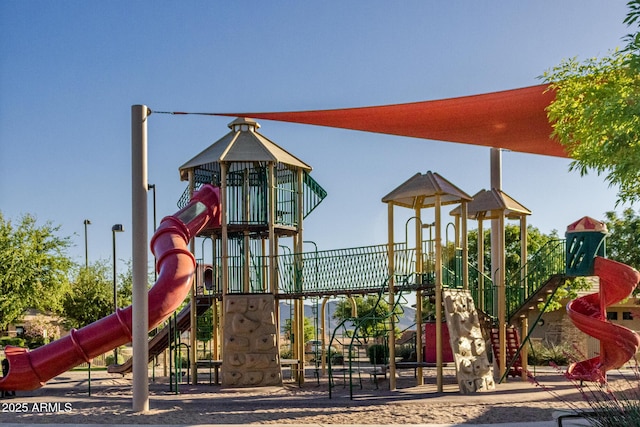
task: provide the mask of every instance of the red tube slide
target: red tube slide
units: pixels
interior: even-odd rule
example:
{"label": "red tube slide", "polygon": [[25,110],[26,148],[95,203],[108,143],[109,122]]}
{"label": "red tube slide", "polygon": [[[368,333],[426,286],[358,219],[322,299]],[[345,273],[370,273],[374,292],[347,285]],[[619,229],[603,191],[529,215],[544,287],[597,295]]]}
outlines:
{"label": "red tube slide", "polygon": [[[148,326],[149,330],[166,320],[178,307],[188,294],[196,264],[193,256],[188,249],[188,242],[204,228],[218,226],[220,222],[219,189],[210,185],[204,185],[193,197],[187,206],[174,215],[164,218],[151,241],[151,248],[157,259],[158,280],[148,293],[149,321]],[[84,362],[89,362],[95,357],[132,340],[132,307],[130,306],[77,330],[72,330],[69,335],[32,351],[23,348],[7,346],[4,350],[10,365],[8,374],[0,379],[0,390],[32,390],[41,387],[48,380]]]}
{"label": "red tube slide", "polygon": [[594,274],[600,278],[599,293],[590,294],[580,298],[570,301],[567,306],[567,313],[576,327],[585,333],[600,340],[600,354],[596,357],[571,364],[566,373],[566,377],[573,380],[606,382],[606,371],[620,368],[636,354],[640,345],[640,337],[634,331],[606,320],[606,308],[621,301],[629,296],[638,284],[640,280],[640,274],[630,266],[601,257],[595,257]]}

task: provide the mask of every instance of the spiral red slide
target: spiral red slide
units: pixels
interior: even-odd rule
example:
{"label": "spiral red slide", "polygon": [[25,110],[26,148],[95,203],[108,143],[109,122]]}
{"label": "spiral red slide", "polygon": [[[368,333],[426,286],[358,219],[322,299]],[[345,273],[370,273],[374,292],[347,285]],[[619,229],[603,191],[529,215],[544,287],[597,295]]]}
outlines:
{"label": "spiral red slide", "polygon": [[614,324],[606,319],[606,308],[627,298],[639,283],[640,273],[628,265],[597,256],[594,263],[594,275],[600,278],[599,292],[570,301],[567,306],[567,313],[576,327],[585,333],[600,340],[600,354],[596,357],[571,364],[566,373],[566,377],[572,380],[606,382],[606,372],[621,367],[635,355],[640,345],[640,338],[637,333],[620,325]]}
{"label": "spiral red slide", "polygon": [[[149,330],[166,320],[179,306],[188,294],[196,265],[194,257],[188,249],[188,242],[203,229],[209,227],[217,227],[220,223],[219,189],[210,185],[204,185],[193,197],[189,204],[174,215],[165,217],[151,240],[151,248],[157,259],[158,279],[148,293]],[[80,329],[71,331],[67,336],[32,351],[18,347],[6,346],[5,353],[10,365],[8,374],[0,379],[0,390],[33,390],[39,388],[52,378],[61,374],[84,362],[89,362],[95,357],[132,340],[132,307],[129,306]]]}

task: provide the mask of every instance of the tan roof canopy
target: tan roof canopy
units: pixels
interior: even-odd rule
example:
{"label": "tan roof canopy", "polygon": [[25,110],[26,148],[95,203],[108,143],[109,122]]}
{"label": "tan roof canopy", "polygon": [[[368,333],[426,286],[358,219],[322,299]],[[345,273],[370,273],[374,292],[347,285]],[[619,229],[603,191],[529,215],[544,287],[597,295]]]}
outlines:
{"label": "tan roof canopy", "polygon": [[417,173],[381,199],[383,203],[390,203],[409,208],[423,208],[435,206],[436,196],[440,196],[441,204],[459,203],[463,201],[470,201],[471,197],[456,186],[438,174],[429,171],[424,174]]}

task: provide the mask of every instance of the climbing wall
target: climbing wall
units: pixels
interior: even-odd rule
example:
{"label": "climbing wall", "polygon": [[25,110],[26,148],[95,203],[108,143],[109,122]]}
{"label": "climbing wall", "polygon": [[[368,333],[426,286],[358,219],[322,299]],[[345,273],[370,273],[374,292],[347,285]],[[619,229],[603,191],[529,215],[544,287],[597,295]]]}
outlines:
{"label": "climbing wall", "polygon": [[252,387],[282,385],[282,379],[277,346],[275,315],[275,298],[271,295],[262,295],[226,295],[224,302],[224,323],[223,327],[224,345],[222,369],[222,387]]}
{"label": "climbing wall", "polygon": [[454,354],[457,377],[461,393],[467,394],[495,389],[492,367],[488,360],[486,342],[482,334],[478,315],[473,300],[469,291],[455,290],[443,290],[443,297],[446,319],[449,331],[451,348]]}

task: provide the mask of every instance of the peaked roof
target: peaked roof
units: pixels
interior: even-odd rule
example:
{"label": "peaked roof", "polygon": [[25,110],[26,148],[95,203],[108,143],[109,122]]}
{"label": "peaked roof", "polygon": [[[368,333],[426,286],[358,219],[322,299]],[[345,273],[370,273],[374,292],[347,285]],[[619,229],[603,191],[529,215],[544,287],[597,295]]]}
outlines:
{"label": "peaked roof", "polygon": [[389,203],[409,208],[422,208],[431,207],[435,205],[436,196],[440,196],[441,204],[445,204],[458,203],[471,200],[470,196],[450,182],[438,174],[429,171],[424,174],[417,173],[388,194],[382,198],[382,202]]}
{"label": "peaked roof", "polygon": [[355,108],[282,112],[226,113],[222,116],[242,116],[279,121],[332,127],[469,144],[508,149],[513,151],[562,157],[569,157],[561,144],[551,138],[552,128],[548,121],[546,108],[555,98],[554,92],[548,90],[548,84],[483,94],[438,100],[409,103]]}
{"label": "peaked roof", "polygon": [[[479,213],[485,213],[484,219],[498,218],[498,212],[510,219],[516,219],[527,215],[531,215],[531,211],[501,190],[495,188],[490,190],[481,190],[473,196],[473,200],[467,205],[468,218],[478,218]],[[459,207],[450,212],[453,215],[461,215],[461,210]]]}
{"label": "peaked roof", "polygon": [[256,131],[260,126],[255,120],[239,118],[228,124],[232,130],[213,144],[178,168],[182,180],[188,179],[187,170],[212,163],[229,162],[248,162],[255,161],[278,162],[301,168],[307,171],[311,171],[311,167]]}
{"label": "peaked roof", "polygon": [[608,231],[605,223],[588,216],[586,216],[578,220],[567,226],[566,232],[598,232],[607,233]]}

